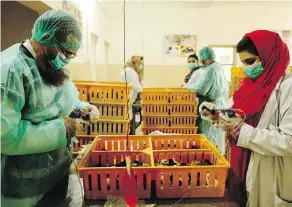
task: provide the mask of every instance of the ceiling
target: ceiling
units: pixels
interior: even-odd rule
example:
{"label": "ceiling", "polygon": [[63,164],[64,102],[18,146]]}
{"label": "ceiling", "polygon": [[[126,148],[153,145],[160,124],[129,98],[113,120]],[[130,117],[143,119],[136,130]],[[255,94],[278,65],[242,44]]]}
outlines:
{"label": "ceiling", "polygon": [[23,5],[35,11],[40,15],[51,9],[49,6],[41,1],[24,1],[18,0],[20,1],[16,1]]}

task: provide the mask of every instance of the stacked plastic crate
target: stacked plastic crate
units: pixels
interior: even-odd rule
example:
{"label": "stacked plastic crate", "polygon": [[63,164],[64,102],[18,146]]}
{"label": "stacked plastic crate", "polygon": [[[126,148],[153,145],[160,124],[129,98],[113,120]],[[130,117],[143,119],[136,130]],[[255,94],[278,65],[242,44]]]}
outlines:
{"label": "stacked plastic crate", "polygon": [[[157,198],[189,198],[212,197],[224,197],[225,185],[228,169],[230,165],[224,157],[212,143],[203,135],[144,135],[142,136],[129,136],[129,146],[131,150],[130,155],[132,163],[132,169],[136,179],[137,185],[137,191],[140,199],[147,199],[151,197],[151,180],[155,181],[156,195]],[[95,139],[90,149],[85,154],[78,166],[78,170],[83,179],[85,195],[86,199],[106,199],[106,195],[122,195],[122,187],[120,181],[126,172],[125,165],[125,157],[130,154],[126,151],[125,136],[100,136]],[[170,160],[176,161],[177,165],[170,165]],[[169,163],[165,165],[161,165],[161,163]]]}
{"label": "stacked plastic crate", "polygon": [[[151,137],[153,152],[154,163],[155,167],[153,173],[155,178],[156,194],[156,198],[189,198],[212,197],[223,197],[225,190],[225,183],[227,176],[227,171],[230,166],[228,162],[215,146],[203,135],[197,134],[199,135],[157,135]],[[170,165],[171,162],[175,162],[177,164]],[[168,163],[165,165],[165,161]]]}
{"label": "stacked plastic crate", "polygon": [[142,108],[142,131],[145,135],[149,134],[154,131],[159,131],[165,133],[190,134],[195,134],[197,131],[196,123],[197,115],[197,108],[196,93],[190,92],[186,89],[182,88],[175,88],[171,89],[161,88],[144,88],[142,91],[142,98],[141,102]]}
{"label": "stacked plastic crate", "polygon": [[83,179],[85,195],[86,199],[106,199],[108,195],[113,195],[122,196],[122,191],[124,186],[121,186],[121,181],[126,171],[125,167],[126,165],[126,156],[130,156],[133,164],[133,172],[135,176],[137,184],[137,190],[139,199],[149,199],[151,196],[151,188],[152,172],[154,164],[151,139],[147,136],[129,136],[129,147],[132,153],[126,152],[126,136],[120,136],[100,136],[95,139],[90,149],[84,155],[78,166],[78,171]]}
{"label": "stacked plastic crate", "polygon": [[74,143],[74,151],[80,150],[83,143],[86,144],[93,140],[95,136],[100,135],[121,135],[126,133],[127,123],[128,123],[127,118],[126,108],[127,104],[127,92],[129,95],[130,87],[129,84],[126,89],[126,83],[110,82],[98,82],[74,81],[75,84],[79,91],[80,96],[79,99],[90,103],[96,105],[99,110],[100,114],[100,118],[98,122],[94,124],[88,125],[84,124],[82,128],[78,133],[79,143]]}
{"label": "stacked plastic crate", "polygon": [[229,87],[230,98],[232,96],[233,96],[234,93],[238,88],[240,84],[245,77],[244,70],[242,67],[232,67],[231,70],[231,83]]}

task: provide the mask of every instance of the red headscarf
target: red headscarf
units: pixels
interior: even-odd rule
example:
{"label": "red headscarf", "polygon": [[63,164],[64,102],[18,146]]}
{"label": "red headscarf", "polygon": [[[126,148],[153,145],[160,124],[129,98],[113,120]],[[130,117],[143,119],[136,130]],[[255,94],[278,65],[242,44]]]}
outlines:
{"label": "red headscarf", "polygon": [[[233,97],[234,104],[233,108],[242,110],[247,115],[248,119],[246,122],[253,127],[257,127],[261,114],[261,112],[264,108],[271,94],[281,77],[283,77],[290,61],[289,51],[286,44],[283,42],[278,34],[270,31],[262,30],[258,30],[245,35],[244,38],[250,38],[254,44],[259,54],[259,56],[264,68],[263,72],[256,81],[252,81],[251,79],[247,78],[244,79],[239,88],[235,93]],[[238,147],[235,140],[231,140],[231,165],[230,184],[240,184],[244,179],[250,150]]]}
{"label": "red headscarf", "polygon": [[234,104],[233,107],[239,109],[243,110],[247,116],[250,116],[261,110],[266,104],[272,92],[276,86],[281,77],[285,75],[285,71],[289,64],[290,60],[289,51],[286,44],[282,41],[280,37],[277,33],[265,30],[259,30],[247,34],[243,37],[246,38],[247,37],[251,39],[255,46],[259,54],[259,56],[264,68],[264,72],[261,74],[257,80],[253,82],[251,79],[247,78],[244,79],[239,89],[235,93],[233,97]]}

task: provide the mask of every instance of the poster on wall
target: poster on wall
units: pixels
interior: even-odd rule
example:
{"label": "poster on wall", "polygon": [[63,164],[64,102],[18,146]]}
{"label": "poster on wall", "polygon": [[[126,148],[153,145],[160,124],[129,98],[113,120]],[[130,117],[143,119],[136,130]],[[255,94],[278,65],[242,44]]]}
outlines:
{"label": "poster on wall", "polygon": [[168,35],[164,37],[164,47],[163,45],[164,51],[164,56],[169,57],[185,57],[196,52],[197,44],[197,36],[195,35]]}
{"label": "poster on wall", "polygon": [[292,65],[292,60],[291,62],[292,58],[292,30],[274,30],[274,32],[278,33],[282,39],[284,43],[285,42],[287,44],[290,54],[290,64],[288,65]]}
{"label": "poster on wall", "polygon": [[77,21],[80,27],[82,28],[82,13],[72,2],[68,1],[63,1],[62,4],[62,10],[66,11],[72,15]]}

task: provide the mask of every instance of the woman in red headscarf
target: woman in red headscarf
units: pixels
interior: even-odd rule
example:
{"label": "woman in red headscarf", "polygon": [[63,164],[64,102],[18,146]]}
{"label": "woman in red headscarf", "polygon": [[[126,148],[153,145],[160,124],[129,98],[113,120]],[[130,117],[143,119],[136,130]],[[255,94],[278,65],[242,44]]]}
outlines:
{"label": "woman in red headscarf", "polygon": [[[289,52],[287,46],[281,39],[278,34],[270,31],[262,30],[246,34],[243,38],[237,45],[237,51],[243,64],[246,77],[233,97],[231,107],[243,111],[246,116],[244,121],[239,118],[234,119],[221,114],[217,120],[217,126],[223,130],[229,132],[229,139],[231,150],[230,158],[231,167],[229,175],[229,191],[235,198],[241,207],[247,206],[252,207],[292,207],[292,74],[286,70],[289,64],[290,60]],[[209,107],[218,108],[215,106],[210,106],[210,103],[203,103],[200,108],[204,105]],[[205,116],[204,111],[199,111]]]}

